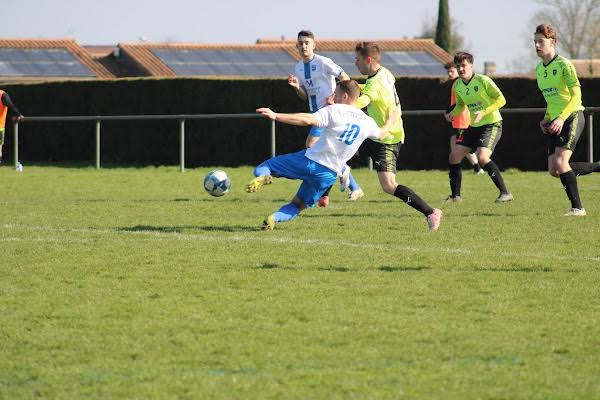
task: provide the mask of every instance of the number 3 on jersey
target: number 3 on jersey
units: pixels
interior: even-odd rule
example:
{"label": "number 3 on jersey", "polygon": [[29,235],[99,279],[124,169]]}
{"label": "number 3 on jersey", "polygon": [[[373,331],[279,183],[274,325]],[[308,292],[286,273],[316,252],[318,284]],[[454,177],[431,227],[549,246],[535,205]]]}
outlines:
{"label": "number 3 on jersey", "polygon": [[345,144],[350,145],[355,141],[360,131],[360,126],[359,126],[355,124],[347,124],[346,128],[341,134],[338,138],[339,141],[343,141]]}

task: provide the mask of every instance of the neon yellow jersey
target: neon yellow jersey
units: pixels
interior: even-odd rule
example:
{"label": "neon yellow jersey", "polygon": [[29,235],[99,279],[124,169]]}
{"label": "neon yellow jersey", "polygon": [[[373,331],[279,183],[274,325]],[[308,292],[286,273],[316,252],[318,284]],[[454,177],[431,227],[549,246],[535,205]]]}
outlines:
{"label": "neon yellow jersey", "polygon": [[[569,88],[580,86],[576,71],[572,63],[566,58],[557,55],[545,66],[542,61],[536,67],[536,73],[537,83],[547,103],[546,120],[553,120],[562,114],[571,99],[571,95]],[[567,110],[567,116],[576,111],[582,111],[584,108],[580,100],[570,106],[571,110]]]}
{"label": "neon yellow jersey", "polygon": [[[502,120],[499,110],[506,102],[502,93],[492,79],[484,75],[474,74],[466,85],[461,78],[457,80],[454,88],[456,99],[456,107],[452,113],[455,117],[466,106],[469,110],[471,121],[471,126],[476,127],[492,124]],[[473,123],[475,116],[474,114],[479,111],[483,111],[484,115],[478,123]]]}
{"label": "neon yellow jersey", "polygon": [[[401,109],[400,103],[395,86],[395,79],[391,72],[382,66],[374,75],[368,77],[361,92],[361,96],[363,95],[368,96],[370,101],[367,107],[367,112],[376,122],[379,127],[385,124],[390,111],[397,109]],[[379,142],[388,144],[403,143],[405,135],[401,115],[399,120],[392,126],[387,137]]]}

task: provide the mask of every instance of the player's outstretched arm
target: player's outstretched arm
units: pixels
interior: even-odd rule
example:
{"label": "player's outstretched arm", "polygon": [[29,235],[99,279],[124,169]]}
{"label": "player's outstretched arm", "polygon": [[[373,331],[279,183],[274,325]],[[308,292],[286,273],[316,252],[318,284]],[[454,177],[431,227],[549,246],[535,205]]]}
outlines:
{"label": "player's outstretched arm", "polygon": [[256,112],[272,120],[287,124],[299,126],[317,126],[318,123],[313,114],[303,113],[295,113],[291,114],[281,113],[276,113],[268,108],[258,108]]}

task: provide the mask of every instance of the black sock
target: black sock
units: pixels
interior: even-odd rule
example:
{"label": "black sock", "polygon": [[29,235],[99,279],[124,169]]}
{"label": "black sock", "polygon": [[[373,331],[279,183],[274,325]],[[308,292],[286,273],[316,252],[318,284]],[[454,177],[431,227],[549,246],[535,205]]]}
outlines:
{"label": "black sock", "polygon": [[483,169],[487,171],[488,174],[494,183],[501,193],[508,193],[508,191],[503,180],[501,173],[498,167],[495,162],[490,160],[491,161],[484,166],[483,165]]}
{"label": "black sock", "polygon": [[474,172],[477,173],[482,169],[479,163],[477,161],[476,163],[472,165]]}
{"label": "black sock", "polygon": [[427,216],[433,212],[433,210],[430,206],[408,187],[402,185],[398,185],[394,193],[394,196],[400,199],[410,206]]}
{"label": "black sock", "polygon": [[572,208],[583,209],[581,202],[579,194],[576,176],[573,170],[560,174],[560,179],[563,186],[571,203]]}
{"label": "black sock", "polygon": [[586,162],[571,162],[570,165],[572,169],[576,176],[580,176],[589,174],[593,172],[600,172],[600,162],[592,162],[594,163]]}
{"label": "black sock", "polygon": [[329,196],[330,191],[333,186],[333,185],[328,188],[327,189],[322,195],[321,197],[328,196]]}
{"label": "black sock", "polygon": [[449,179],[451,191],[451,196],[456,197],[461,195],[462,174],[461,164],[449,164]]}

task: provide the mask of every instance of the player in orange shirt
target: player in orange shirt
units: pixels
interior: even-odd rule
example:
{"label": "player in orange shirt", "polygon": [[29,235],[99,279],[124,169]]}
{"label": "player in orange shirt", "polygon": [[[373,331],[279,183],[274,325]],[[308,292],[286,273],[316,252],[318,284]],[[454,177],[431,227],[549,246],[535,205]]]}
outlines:
{"label": "player in orange shirt", "polygon": [[2,160],[2,148],[4,144],[5,126],[6,119],[8,110],[13,114],[12,120],[16,122],[22,121],[24,117],[22,115],[14,105],[11,100],[7,93],[0,89],[0,164]]}

